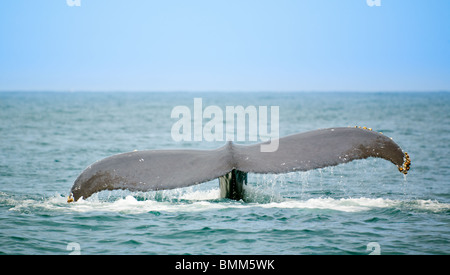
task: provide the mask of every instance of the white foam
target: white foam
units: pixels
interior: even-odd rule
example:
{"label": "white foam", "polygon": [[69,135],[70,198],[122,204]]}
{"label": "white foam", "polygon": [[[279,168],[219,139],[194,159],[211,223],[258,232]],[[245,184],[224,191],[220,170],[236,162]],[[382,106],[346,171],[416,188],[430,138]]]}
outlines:
{"label": "white foam", "polygon": [[270,208],[274,207],[279,208],[287,208],[310,209],[326,209],[347,212],[353,212],[366,211],[374,208],[387,207],[391,206],[393,201],[386,199],[355,198],[345,199],[321,198],[315,198],[304,201],[298,200],[289,200],[282,202],[272,202],[261,206],[265,208]]}
{"label": "white foam", "polygon": [[220,189],[212,189],[210,190],[205,190],[207,191],[202,190],[190,192],[188,192],[180,196],[181,199],[188,200],[210,200],[219,199],[220,197]]}
{"label": "white foam", "polygon": [[154,198],[143,198],[129,195],[115,199],[102,200],[97,196],[93,196],[86,200],[81,199],[76,202],[68,204],[66,196],[56,195],[48,198],[36,199],[28,199],[18,200],[9,198],[3,202],[11,206],[10,211],[29,212],[56,211],[69,212],[115,212],[129,214],[136,214],[154,211],[159,212],[184,212],[207,211],[222,209],[245,208],[267,208],[294,209],[323,209],[346,212],[359,212],[379,208],[394,208],[407,211],[416,211],[441,212],[450,211],[450,204],[440,202],[433,200],[396,200],[381,198],[341,198],[337,199],[328,197],[312,198],[307,200],[285,199],[281,201],[274,201],[265,203],[255,202],[248,202],[225,200],[219,200],[219,189],[203,190],[183,193],[170,200],[157,200]]}
{"label": "white foam", "polygon": [[114,212],[136,214],[154,211],[161,212],[185,212],[200,211],[224,208],[228,205],[213,202],[207,200],[213,200],[220,197],[216,189],[211,191],[196,191],[189,193],[181,194],[176,200],[160,201],[153,199],[138,200],[133,195],[128,195],[124,198],[120,198],[114,201],[102,201],[95,197],[90,198],[86,200],[81,199],[75,203],[70,203],[70,209],[77,212],[97,211]]}
{"label": "white foam", "polygon": [[441,212],[450,211],[450,204],[445,203],[441,203],[435,200],[412,200],[414,201],[402,202],[400,203],[405,206],[405,208],[415,209],[425,211],[435,212],[436,213]]}

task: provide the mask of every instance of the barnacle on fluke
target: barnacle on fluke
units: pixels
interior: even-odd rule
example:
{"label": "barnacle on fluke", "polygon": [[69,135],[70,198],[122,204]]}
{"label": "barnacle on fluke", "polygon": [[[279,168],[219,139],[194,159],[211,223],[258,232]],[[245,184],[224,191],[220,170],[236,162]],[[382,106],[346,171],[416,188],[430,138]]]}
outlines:
{"label": "barnacle on fluke", "polygon": [[404,152],[404,162],[402,166],[398,166],[399,171],[406,175],[410,169],[411,161],[409,156],[407,152]]}
{"label": "barnacle on fluke", "polygon": [[[409,156],[407,152],[404,152],[403,164],[401,165],[397,165],[399,171],[404,174],[406,175],[410,169],[411,163],[410,157]],[[372,128],[363,127],[357,126],[353,127],[355,128],[364,129],[364,130],[368,130],[372,131]],[[378,133],[382,134],[384,133],[380,132]],[[391,140],[393,139],[391,138],[390,138]]]}

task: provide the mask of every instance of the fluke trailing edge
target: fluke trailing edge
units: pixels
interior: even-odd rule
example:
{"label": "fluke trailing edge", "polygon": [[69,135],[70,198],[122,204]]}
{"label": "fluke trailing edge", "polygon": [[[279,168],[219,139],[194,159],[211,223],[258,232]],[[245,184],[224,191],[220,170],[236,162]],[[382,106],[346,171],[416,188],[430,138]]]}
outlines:
{"label": "fluke trailing edge", "polygon": [[153,150],[129,152],[111,156],[94,163],[84,170],[75,181],[68,201],[78,200],[81,196],[85,199],[97,192],[104,190],[126,189],[132,191],[147,191],[180,188],[205,182],[219,178],[221,197],[239,200],[243,195],[243,186],[247,181],[247,173],[285,173],[297,171],[303,171],[346,163],[356,159],[364,159],[370,157],[376,157],[388,160],[397,166],[400,172],[406,174],[411,164],[410,159],[392,139],[370,129],[357,127],[337,128],[321,129],[292,135],[280,138],[278,150],[274,152],[261,152],[260,144],[248,145],[239,145],[229,142],[224,146],[214,150]]}

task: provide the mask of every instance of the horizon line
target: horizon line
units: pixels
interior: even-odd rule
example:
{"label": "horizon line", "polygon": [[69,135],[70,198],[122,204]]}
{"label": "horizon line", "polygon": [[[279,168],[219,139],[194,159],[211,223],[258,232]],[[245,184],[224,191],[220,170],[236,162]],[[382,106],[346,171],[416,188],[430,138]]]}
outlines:
{"label": "horizon line", "polygon": [[208,90],[136,90],[124,90],[120,89],[116,90],[110,89],[95,89],[91,90],[83,89],[78,90],[64,89],[10,89],[1,90],[0,88],[0,93],[44,92],[55,93],[449,93],[450,90],[277,90]]}

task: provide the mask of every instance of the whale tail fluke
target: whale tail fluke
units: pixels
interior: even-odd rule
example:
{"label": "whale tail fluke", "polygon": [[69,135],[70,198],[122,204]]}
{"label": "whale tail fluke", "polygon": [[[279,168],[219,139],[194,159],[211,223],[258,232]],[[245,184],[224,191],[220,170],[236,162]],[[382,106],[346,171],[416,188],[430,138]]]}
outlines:
{"label": "whale tail fluke", "polygon": [[249,145],[237,145],[229,142],[224,146],[214,150],[154,150],[130,152],[112,156],[96,162],[84,170],[75,181],[71,191],[73,195],[73,200],[77,201],[81,197],[86,198],[99,191],[106,190],[127,189],[131,191],[147,191],[180,188],[205,182],[218,178],[220,183],[222,196],[237,200],[242,197],[242,183],[246,183],[246,173],[285,173],[297,171],[305,171],[349,162],[353,160],[371,157],[383,158],[398,166],[399,171],[406,174],[411,164],[410,158],[392,139],[370,129],[342,127],[317,130],[283,137],[278,140],[278,149],[273,152],[264,152],[261,148],[264,143]]}

